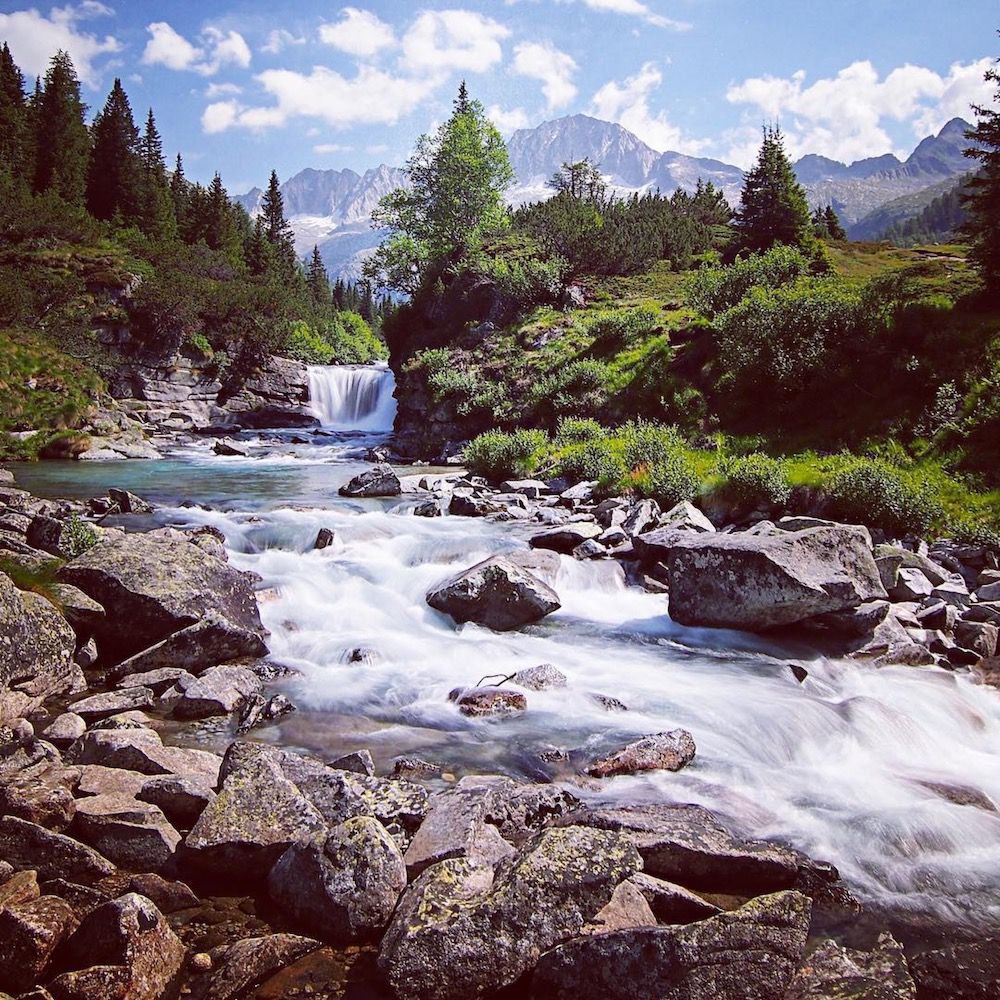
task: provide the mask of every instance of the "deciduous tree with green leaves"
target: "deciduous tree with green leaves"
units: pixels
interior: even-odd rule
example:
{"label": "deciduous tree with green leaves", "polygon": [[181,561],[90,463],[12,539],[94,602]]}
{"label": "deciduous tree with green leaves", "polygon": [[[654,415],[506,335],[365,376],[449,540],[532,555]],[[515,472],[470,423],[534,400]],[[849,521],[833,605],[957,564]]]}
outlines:
{"label": "deciduous tree with green leaves", "polygon": [[389,235],[366,266],[366,275],[381,286],[411,294],[449,267],[457,267],[481,247],[485,236],[510,227],[503,195],[515,178],[502,137],[487,118],[481,102],[470,99],[463,82],[449,119],[432,135],[421,136],[407,165],[410,187],[395,190],[381,200],[372,217],[374,226],[389,229]]}
{"label": "deciduous tree with green leaves", "polygon": [[736,223],[742,247],[753,252],[765,251],[777,243],[803,247],[813,243],[812,222],[804,190],[797,180],[785,150],[783,137],[779,127],[764,126],[763,139],[756,164],[746,173]]}
{"label": "deciduous tree with green leaves", "polygon": [[[965,135],[975,144],[964,151],[966,156],[979,161],[981,169],[969,180],[963,200],[967,214],[962,230],[971,240],[970,256],[976,265],[987,291],[991,296],[1000,298],[1000,111],[977,104],[974,108],[978,123]],[[985,79],[997,85],[996,97],[1000,98],[1000,63],[1000,59],[986,72]]]}

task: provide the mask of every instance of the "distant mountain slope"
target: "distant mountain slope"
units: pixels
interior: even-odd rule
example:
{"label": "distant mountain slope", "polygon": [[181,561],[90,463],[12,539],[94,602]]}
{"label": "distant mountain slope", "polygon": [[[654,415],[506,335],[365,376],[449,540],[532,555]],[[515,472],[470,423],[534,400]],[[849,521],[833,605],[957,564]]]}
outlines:
{"label": "distant mountain slope", "polygon": [[909,247],[923,244],[949,242],[959,238],[959,230],[967,218],[964,197],[968,180],[967,176],[933,199],[917,215],[897,221],[883,232],[879,237],[902,247]]}
{"label": "distant mountain slope", "polygon": [[964,183],[966,174],[955,177],[951,177],[914,192],[906,194],[885,203],[859,221],[846,226],[850,240],[879,240],[889,228],[917,216],[934,200],[960,186]]}
{"label": "distant mountain slope", "polygon": [[[542,199],[550,195],[546,182],[564,162],[588,158],[599,165],[612,191],[623,194],[658,190],[668,195],[678,188],[693,190],[699,178],[720,187],[732,205],[738,205],[744,172],[731,164],[670,151],[658,152],[620,125],[577,114],[514,132],[507,144],[517,181],[507,197],[513,205]],[[918,213],[957,176],[968,173],[969,161],[962,155],[968,123],[956,117],[935,136],[926,137],[903,162],[891,153],[846,164],[810,153],[793,165],[812,206],[834,204],[852,238],[870,238],[896,221]],[[296,235],[296,251],[304,255],[318,244],[332,275],[355,275],[367,253],[379,242],[380,235],[369,227],[370,214],[382,196],[407,181],[403,169],[382,165],[359,174],[351,169],[304,169],[281,185],[286,211]],[[235,199],[253,215],[259,208],[262,190],[256,187]],[[885,206],[887,214],[875,216]]]}

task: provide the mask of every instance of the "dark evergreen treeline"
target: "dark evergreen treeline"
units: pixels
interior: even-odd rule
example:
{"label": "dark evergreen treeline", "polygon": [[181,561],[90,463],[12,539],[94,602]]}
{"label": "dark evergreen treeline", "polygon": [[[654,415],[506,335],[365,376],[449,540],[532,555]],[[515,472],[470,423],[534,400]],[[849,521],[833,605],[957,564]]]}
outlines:
{"label": "dark evergreen treeline", "polygon": [[[338,283],[336,298],[317,249],[307,268],[297,259],[292,232],[286,219],[277,175],[273,172],[256,219],[231,200],[218,173],[208,186],[187,181],[180,153],[169,171],[152,107],[139,130],[127,94],[118,78],[89,128],[77,74],[68,53],[58,52],[30,95],[6,43],[0,50],[0,169],[2,235],[8,244],[93,241],[108,236],[139,262],[142,282],[132,307],[133,334],[150,350],[168,354],[190,343],[218,355],[219,364],[238,377],[271,351],[297,352],[304,326],[309,332],[308,360],[331,360],[345,330],[344,313],[358,313],[362,323],[349,319],[353,340],[346,361],[368,360],[381,351],[368,323],[379,326],[387,304],[364,289]],[[30,316],[0,317],[0,321],[30,320]]]}
{"label": "dark evergreen treeline", "polygon": [[967,194],[967,181],[958,183],[951,189],[936,197],[915,216],[895,223],[888,227],[880,238],[902,247],[909,247],[922,244],[939,242],[953,238],[959,231],[966,219],[965,199]]}

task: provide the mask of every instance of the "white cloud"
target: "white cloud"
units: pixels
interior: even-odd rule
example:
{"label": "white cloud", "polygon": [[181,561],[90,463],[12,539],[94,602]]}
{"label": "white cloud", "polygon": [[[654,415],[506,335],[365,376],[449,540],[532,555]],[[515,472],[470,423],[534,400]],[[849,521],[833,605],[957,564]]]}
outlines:
{"label": "white cloud", "polygon": [[223,32],[215,28],[206,28],[197,46],[180,34],[167,22],[153,22],[146,26],[150,36],[142,56],[142,63],[149,65],[162,65],[171,70],[195,72],[205,76],[215,75],[225,65],[233,65],[244,68],[250,65],[251,57],[250,49],[242,35],[235,31]]}
{"label": "white cloud", "polygon": [[[620,15],[636,17],[649,24],[658,27],[671,29],[677,31],[684,31],[690,29],[691,25],[687,22],[669,18],[654,11],[649,5],[638,0],[581,0],[586,6],[594,11],[615,13]],[[562,3],[571,3],[575,0],[556,0]]]}
{"label": "white cloud", "polygon": [[503,109],[497,105],[492,105],[485,111],[488,118],[502,134],[507,135],[519,129],[527,127],[529,123],[528,116],[524,109],[519,107],[508,110]]}
{"label": "white cloud", "polygon": [[685,136],[679,127],[671,123],[663,111],[653,112],[649,105],[650,94],[662,84],[662,74],[654,63],[648,62],[643,65],[637,74],[627,78],[621,83],[610,81],[599,89],[592,99],[591,112],[595,117],[619,123],[657,151],[674,151],[696,156],[703,151],[706,142]]}
{"label": "white cloud", "polygon": [[[807,73],[802,69],[788,78],[768,76],[748,79],[727,89],[726,97],[731,103],[748,105],[756,110],[752,113],[781,123],[789,153],[794,159],[810,151],[847,162],[896,151],[885,126],[890,122],[908,123],[917,139],[937,130],[953,116],[969,117],[971,103],[991,103],[993,89],[982,78],[991,61],[984,59],[967,64],[954,63],[944,77],[932,69],[908,64],[893,69],[883,79],[870,61],[856,61],[832,76],[806,85]],[[734,135],[729,157],[742,166],[752,161],[756,151],[748,133]]]}
{"label": "white cloud", "polygon": [[512,69],[514,73],[541,81],[543,93],[546,99],[547,111],[565,106],[577,95],[577,89],[571,80],[578,66],[571,56],[557,49],[549,42],[542,43],[527,42],[516,45]]}
{"label": "white cloud", "polygon": [[102,38],[78,28],[79,21],[112,14],[111,9],[95,0],[85,0],[81,3],[52,8],[47,18],[34,8],[10,13],[0,13],[0,36],[8,42],[15,61],[29,77],[44,75],[52,56],[60,48],[69,52],[81,82],[93,88],[98,85],[100,75],[93,61],[102,55],[120,52],[123,46],[113,35],[107,35]]}
{"label": "white cloud", "polygon": [[205,91],[204,96],[211,100],[225,96],[237,95],[242,93],[242,89],[239,85],[232,83],[218,83],[214,82],[209,84]]}
{"label": "white cloud", "polygon": [[326,67],[317,66],[308,74],[287,70],[267,70],[255,78],[277,102],[271,107],[247,107],[234,101],[220,102],[208,106],[201,119],[205,132],[220,132],[233,127],[261,130],[284,124],[291,119],[299,117],[317,118],[335,127],[348,127],[358,124],[393,124],[420,104],[437,85],[437,80],[397,77],[369,66],[361,66],[354,77],[349,79]]}
{"label": "white cloud", "polygon": [[371,12],[352,7],[345,7],[342,12],[342,17],[338,22],[322,24],[318,30],[321,41],[350,54],[363,58],[371,57],[380,50],[394,45],[396,41],[393,29]]}
{"label": "white cloud", "polygon": [[352,146],[333,143],[321,143],[313,146],[313,153],[320,155],[329,155],[344,152],[349,152],[353,150]]}
{"label": "white cloud", "polygon": [[510,35],[509,29],[495,20],[474,12],[462,10],[426,11],[418,16],[408,30],[402,44],[402,66],[413,73],[442,76],[453,70],[482,73],[487,71],[500,62],[503,55],[501,41]]}
{"label": "white cloud", "polygon": [[277,54],[284,50],[286,47],[305,44],[305,38],[294,35],[286,29],[275,29],[270,31],[265,42],[260,48],[261,52],[272,54]]}
{"label": "white cloud", "polygon": [[387,152],[390,147],[386,144],[373,144],[365,147],[366,154],[377,155]]}

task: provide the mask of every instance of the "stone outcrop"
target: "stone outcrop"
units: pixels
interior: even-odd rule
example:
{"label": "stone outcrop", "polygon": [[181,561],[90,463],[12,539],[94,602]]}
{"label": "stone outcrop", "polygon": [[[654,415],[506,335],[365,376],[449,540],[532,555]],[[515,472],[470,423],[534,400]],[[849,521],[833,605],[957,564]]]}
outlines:
{"label": "stone outcrop", "polygon": [[709,532],[677,538],[667,554],[671,618],[685,625],[761,630],[794,624],[824,613],[846,611],[866,602],[887,597],[864,529],[839,524],[834,527],[821,526],[794,532],[733,533],[724,535]]}

